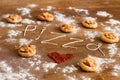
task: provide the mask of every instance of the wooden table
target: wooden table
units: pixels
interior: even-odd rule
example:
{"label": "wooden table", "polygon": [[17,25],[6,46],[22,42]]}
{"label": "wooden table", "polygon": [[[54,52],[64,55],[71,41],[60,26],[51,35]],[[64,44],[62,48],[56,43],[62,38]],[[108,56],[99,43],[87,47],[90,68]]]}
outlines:
{"label": "wooden table", "polygon": [[[109,27],[114,29],[112,30],[118,30],[113,28],[117,27],[119,30],[120,24],[120,0],[63,0],[31,0],[0,0],[0,80],[120,80],[120,58],[120,42],[114,44],[117,46],[109,49],[114,50],[118,51],[115,54],[114,52],[111,58],[110,54],[111,55],[108,49],[108,46],[113,44],[107,44],[99,40],[99,36],[95,35],[95,41],[91,42],[89,38],[84,35],[86,31],[91,32],[89,31],[96,32],[101,32],[105,31],[105,27]],[[37,23],[38,19],[37,20],[37,15],[42,12],[47,11],[46,9],[51,9],[47,12],[49,12],[55,15],[55,12],[59,12],[59,13],[64,15],[63,17],[68,19],[69,21],[70,19],[75,20],[75,22],[71,24],[75,25],[78,28],[80,28],[77,32],[73,34],[65,33],[62,32],[57,28],[62,24],[66,22],[61,22],[56,20],[52,22],[45,22]],[[88,55],[96,57],[102,61],[103,61],[99,69],[101,69],[100,72],[86,72],[81,69],[77,64],[80,60],[88,56]],[[47,66],[43,66],[48,63],[53,62],[47,55],[47,54],[51,52],[58,52],[62,54],[70,53],[74,53],[74,58],[65,62],[58,64],[52,69],[48,69],[51,67],[47,67],[48,72],[45,72],[44,68]],[[20,44],[21,44],[27,41],[24,40],[26,40],[37,47],[37,52],[36,56],[29,58],[24,58],[18,55],[17,49],[19,48]],[[11,24],[6,21],[6,16],[13,13],[16,13],[22,15],[23,19],[27,19],[32,20],[34,21],[28,24],[26,20],[22,23],[18,24]],[[98,28],[96,29],[88,29],[84,28],[81,24],[81,21],[85,18],[91,17],[95,19],[98,23]],[[55,37],[55,35],[51,35],[50,32],[59,32],[59,33],[67,35],[65,38],[61,38],[52,42],[59,44],[56,46],[48,44],[42,44],[41,41],[47,39]],[[84,42],[78,44],[78,43],[73,44],[71,45],[77,47],[77,50],[69,48],[64,48],[60,46],[71,41],[68,39],[73,37],[76,38],[84,39]],[[100,51],[93,51],[87,50],[85,46],[90,43],[94,43],[96,44],[101,43],[103,44],[101,48],[105,54],[105,56],[102,55]],[[28,31],[24,37],[23,34],[27,25],[36,25],[37,29],[30,32]],[[72,64],[77,70],[74,69],[73,72],[62,72],[63,69],[67,66],[71,67]],[[47,29],[41,37],[40,39],[36,40],[35,39],[43,28],[44,27],[45,27],[48,26]],[[21,14],[22,10],[17,10],[18,8],[21,9],[21,8],[25,8],[30,9],[30,13],[24,12],[27,14],[23,15]],[[100,15],[96,14],[100,11],[110,13],[105,16],[106,14],[105,13]],[[111,20],[118,21],[113,23],[107,23]],[[10,33],[11,30],[16,31],[18,31],[18,34],[13,32]],[[33,6],[28,5],[33,3]],[[79,10],[80,11],[75,11],[75,10]],[[120,36],[120,34],[117,35]],[[88,15],[87,13],[88,10]],[[11,41],[9,40],[12,39]]]}

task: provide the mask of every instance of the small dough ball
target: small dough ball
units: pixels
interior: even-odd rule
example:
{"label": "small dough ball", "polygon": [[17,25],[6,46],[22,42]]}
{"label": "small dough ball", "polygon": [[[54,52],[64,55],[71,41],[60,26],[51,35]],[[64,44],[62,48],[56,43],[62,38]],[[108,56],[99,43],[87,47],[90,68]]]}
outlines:
{"label": "small dough ball", "polygon": [[20,23],[22,21],[22,17],[19,15],[15,14],[11,14],[7,19],[8,22],[13,23]]}
{"label": "small dough ball", "polygon": [[73,26],[68,24],[64,24],[60,26],[60,30],[67,33],[72,32],[75,30],[75,26]]}
{"label": "small dough ball", "polygon": [[47,12],[45,12],[40,14],[39,13],[38,18],[40,20],[47,21],[51,21],[50,22],[54,20],[54,16],[51,14]]}
{"label": "small dough ball", "polygon": [[101,38],[102,41],[109,43],[114,43],[119,41],[119,37],[113,33],[111,32],[103,32],[103,33],[100,38]]}
{"label": "small dough ball", "polygon": [[31,45],[26,45],[26,44],[22,46],[18,49],[19,56],[20,55],[24,57],[30,57],[35,55],[36,53],[36,51],[35,46]]}
{"label": "small dough ball", "polygon": [[82,24],[84,27],[93,29],[98,27],[98,25],[96,21],[92,20],[84,20],[83,19]]}
{"label": "small dough ball", "polygon": [[95,59],[88,57],[83,59],[82,59],[79,64],[79,65],[83,70],[88,71],[96,71],[98,67],[99,64],[98,63]]}

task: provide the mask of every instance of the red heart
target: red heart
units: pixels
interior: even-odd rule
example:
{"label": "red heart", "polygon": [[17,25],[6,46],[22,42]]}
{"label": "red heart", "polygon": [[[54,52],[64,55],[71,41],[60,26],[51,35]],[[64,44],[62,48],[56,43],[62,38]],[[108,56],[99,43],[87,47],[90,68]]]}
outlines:
{"label": "red heart", "polygon": [[49,57],[55,61],[55,62],[59,64],[60,63],[64,62],[69,59],[72,59],[74,57],[73,54],[63,54],[61,55],[60,53],[56,52],[51,52],[53,53],[48,53],[48,57]]}

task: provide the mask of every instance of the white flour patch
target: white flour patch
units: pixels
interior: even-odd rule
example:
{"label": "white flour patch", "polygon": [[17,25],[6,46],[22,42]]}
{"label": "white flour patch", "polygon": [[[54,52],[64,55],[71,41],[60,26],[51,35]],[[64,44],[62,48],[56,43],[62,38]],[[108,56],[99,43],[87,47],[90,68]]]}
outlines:
{"label": "white flour patch", "polygon": [[68,7],[68,9],[73,10],[78,13],[84,12],[85,14],[89,15],[89,13],[87,9],[80,9],[72,7]]}
{"label": "white flour patch", "polygon": [[94,80],[90,78],[85,76],[81,76],[79,77],[83,80]]}
{"label": "white flour patch", "polygon": [[75,20],[70,17],[65,17],[67,16],[63,14],[58,12],[54,12],[55,16],[55,18],[56,20],[65,24],[74,24],[75,22]]}
{"label": "white flour patch", "polygon": [[67,66],[63,68],[62,67],[62,72],[65,73],[71,73],[77,70],[77,68],[73,65],[69,66]]}
{"label": "white flour patch", "polygon": [[68,80],[79,80],[74,76],[72,76],[64,75],[67,79]]}
{"label": "white flour patch", "polygon": [[29,44],[34,40],[31,39],[29,40],[25,38],[21,38],[20,40],[19,38],[19,45],[21,46],[25,44]]}
{"label": "white flour patch", "polygon": [[112,76],[119,76],[120,74],[120,64],[115,64],[113,67],[113,71],[111,72]]}
{"label": "white flour patch", "polygon": [[89,17],[83,17],[84,20],[97,20],[97,18]]}
{"label": "white flour patch", "polygon": [[116,25],[120,25],[120,21],[118,20],[112,19],[108,19],[110,20],[105,22],[109,24],[112,26]]}
{"label": "white flour patch", "polygon": [[96,15],[104,17],[112,17],[112,15],[105,11],[97,11]]}
{"label": "white flour patch", "polygon": [[26,18],[22,20],[22,23],[27,24],[35,24],[35,21],[27,18]]}
{"label": "white flour patch", "polygon": [[0,22],[0,27],[6,27],[6,26],[5,22],[0,21],[2,22]]}
{"label": "white flour patch", "polygon": [[27,7],[31,8],[35,8],[39,5],[35,4],[28,4]]}
{"label": "white flour patch", "polygon": [[18,40],[16,39],[11,37],[6,39],[5,40],[5,41],[10,43],[14,43]]}
{"label": "white flour patch", "polygon": [[19,10],[22,16],[26,15],[30,15],[31,11],[31,9],[29,8],[17,8],[18,12]]}
{"label": "white flour patch", "polygon": [[42,65],[43,68],[45,72],[48,72],[50,68],[51,69],[52,69],[56,67],[57,65],[57,63],[49,62],[44,62]]}
{"label": "white flour patch", "polygon": [[102,58],[96,57],[89,55],[87,56],[93,58],[96,60],[97,60],[97,61],[99,64],[99,66],[97,70],[95,71],[98,72],[98,73],[102,71],[104,66],[108,67],[107,66],[107,64],[113,63],[117,60],[109,58]]}
{"label": "white flour patch", "polygon": [[35,75],[32,75],[29,71],[29,69],[23,69],[21,68],[18,72],[14,72],[14,69],[5,62],[7,61],[0,61],[0,72],[1,70],[0,76],[0,80],[39,80],[33,76]]}
{"label": "white flour patch", "polygon": [[56,8],[52,6],[48,6],[45,8],[41,8],[41,10],[51,11],[52,10]]}
{"label": "white flour patch", "polygon": [[109,53],[110,57],[112,57],[116,54],[117,54],[118,49],[116,45],[117,44],[109,44],[107,48]]}
{"label": "white flour patch", "polygon": [[22,58],[22,59],[25,63],[27,60],[28,65],[31,65],[29,66],[33,68],[37,71],[39,71],[40,70],[40,66],[42,62],[41,60],[41,56],[37,54],[31,58],[27,59],[26,58]]}
{"label": "white flour patch", "polygon": [[98,38],[101,34],[101,32],[95,31],[84,31],[84,35],[88,38],[85,39],[88,39],[92,42],[96,40],[94,40],[97,36]]}
{"label": "white flour patch", "polygon": [[11,37],[16,37],[22,33],[21,31],[15,30],[9,30],[8,32],[8,36]]}

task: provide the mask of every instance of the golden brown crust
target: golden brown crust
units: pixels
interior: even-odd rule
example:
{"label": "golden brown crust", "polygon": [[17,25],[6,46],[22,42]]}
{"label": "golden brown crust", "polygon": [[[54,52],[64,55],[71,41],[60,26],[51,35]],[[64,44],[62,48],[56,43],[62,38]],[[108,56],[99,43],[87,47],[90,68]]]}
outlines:
{"label": "golden brown crust", "polygon": [[87,58],[82,59],[79,64],[79,65],[83,70],[88,71],[96,71],[96,69],[97,69],[99,65],[97,61],[95,59],[87,57]]}
{"label": "golden brown crust", "polygon": [[60,30],[64,32],[73,32],[75,29],[75,27],[71,25],[65,24],[64,24],[60,26]]}
{"label": "golden brown crust", "polygon": [[15,14],[11,14],[7,19],[8,22],[13,23],[20,23],[22,21],[22,17],[19,15]]}
{"label": "golden brown crust", "polygon": [[119,37],[113,33],[111,32],[103,32],[103,33],[100,38],[101,38],[102,41],[109,43],[114,43],[119,41]]}
{"label": "golden brown crust", "polygon": [[35,55],[36,54],[36,50],[34,46],[32,45],[25,45],[21,46],[18,50],[19,55],[20,55],[24,57],[30,57]]}
{"label": "golden brown crust", "polygon": [[84,20],[83,19],[82,24],[84,27],[93,29],[98,27],[98,25],[96,21],[92,20]]}
{"label": "golden brown crust", "polygon": [[54,20],[54,16],[51,14],[47,12],[45,12],[40,14],[39,13],[38,18],[40,20],[47,21],[51,21],[50,22]]}

